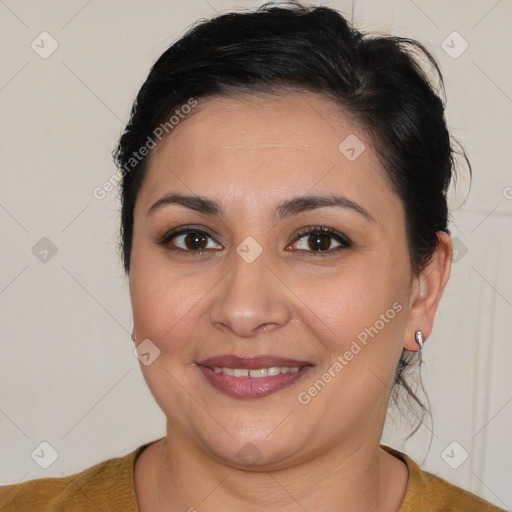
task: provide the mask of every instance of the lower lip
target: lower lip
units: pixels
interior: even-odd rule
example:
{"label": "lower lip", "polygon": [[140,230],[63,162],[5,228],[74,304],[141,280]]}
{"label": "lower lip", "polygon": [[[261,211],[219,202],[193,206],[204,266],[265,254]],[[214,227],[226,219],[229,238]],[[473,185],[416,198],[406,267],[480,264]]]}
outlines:
{"label": "lower lip", "polygon": [[230,396],[240,398],[262,398],[288,387],[306,374],[313,366],[306,366],[294,373],[290,373],[280,374],[273,376],[253,378],[254,377],[236,377],[227,375],[223,373],[217,373],[208,367],[197,365],[210,384],[217,389]]}

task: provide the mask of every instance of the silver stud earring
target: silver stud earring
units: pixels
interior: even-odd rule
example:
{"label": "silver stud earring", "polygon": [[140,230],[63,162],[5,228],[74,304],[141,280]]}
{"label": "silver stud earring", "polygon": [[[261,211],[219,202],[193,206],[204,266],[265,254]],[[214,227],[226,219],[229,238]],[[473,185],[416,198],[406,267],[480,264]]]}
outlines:
{"label": "silver stud earring", "polygon": [[418,345],[419,345],[419,349],[420,351],[423,347],[424,341],[423,334],[421,330],[419,330],[415,332],[415,340]]}

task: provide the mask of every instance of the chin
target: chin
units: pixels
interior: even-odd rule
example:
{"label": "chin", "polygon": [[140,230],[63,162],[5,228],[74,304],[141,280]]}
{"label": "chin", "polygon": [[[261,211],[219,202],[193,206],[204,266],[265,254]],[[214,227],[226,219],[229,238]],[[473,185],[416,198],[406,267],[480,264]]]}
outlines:
{"label": "chin", "polygon": [[267,421],[261,420],[254,426],[254,415],[252,415],[252,423],[249,427],[250,418],[246,424],[240,421],[233,423],[227,421],[223,423],[224,429],[220,433],[217,428],[214,432],[210,431],[204,435],[199,432],[195,432],[200,438],[201,444],[215,457],[227,465],[243,469],[264,471],[271,469],[275,470],[303,452],[308,436],[305,432],[297,430],[297,425],[280,423],[283,418],[272,418]]}

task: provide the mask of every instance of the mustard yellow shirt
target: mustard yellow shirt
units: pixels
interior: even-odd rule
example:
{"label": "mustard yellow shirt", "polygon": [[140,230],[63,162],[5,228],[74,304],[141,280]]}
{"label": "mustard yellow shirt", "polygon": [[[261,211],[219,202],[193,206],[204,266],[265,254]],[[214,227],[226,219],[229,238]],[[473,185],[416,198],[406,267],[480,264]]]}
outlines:
{"label": "mustard yellow shirt", "polygon": [[[139,512],[134,487],[133,471],[135,459],[149,443],[141,446],[126,456],[107,460],[69,477],[36,479],[18,484],[0,487],[0,512],[96,512],[100,511],[119,512]],[[381,444],[383,449],[405,462],[409,471],[409,478],[405,496],[399,512],[466,512],[479,511],[490,512],[503,510],[466,491],[422,470],[414,461],[404,454]]]}

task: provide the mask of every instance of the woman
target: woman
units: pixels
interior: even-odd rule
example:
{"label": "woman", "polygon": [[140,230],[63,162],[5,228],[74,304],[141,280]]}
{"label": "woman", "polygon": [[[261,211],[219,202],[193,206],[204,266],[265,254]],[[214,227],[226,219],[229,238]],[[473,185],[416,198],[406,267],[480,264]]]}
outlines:
{"label": "woman", "polygon": [[426,57],[442,82],[437,66],[424,47],[413,41],[389,37],[370,37],[355,30],[334,10],[293,5],[288,8],[265,7],[251,13],[224,15],[196,26],[160,57],[139,93],[115,156],[122,176],[122,244],[125,270],[129,277],[134,323],[133,338],[147,384],[167,418],[167,437],[138,448],[126,457],[106,461],[71,477],[30,481],[0,490],[1,510],[217,511],[222,510],[394,511],[501,510],[473,495],[423,471],[408,456],[380,444],[389,399],[401,385],[415,399],[405,375],[419,360],[450,272],[452,249],[447,223],[446,193],[454,170],[454,151],[445,123],[443,105],[414,54]]}

